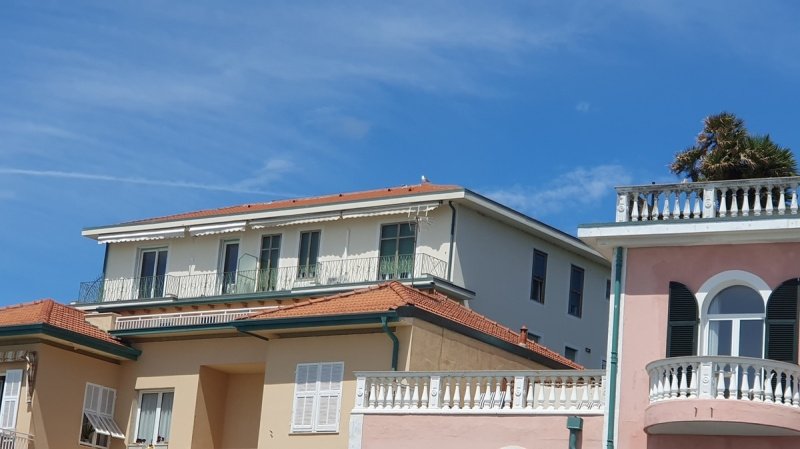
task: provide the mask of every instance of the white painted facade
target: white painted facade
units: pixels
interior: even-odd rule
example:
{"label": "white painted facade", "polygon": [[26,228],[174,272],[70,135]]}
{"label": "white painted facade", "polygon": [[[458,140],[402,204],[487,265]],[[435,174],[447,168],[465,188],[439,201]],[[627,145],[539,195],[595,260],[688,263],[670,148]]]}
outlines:
{"label": "white painted facade", "polygon": [[[591,368],[599,368],[604,358],[608,311],[606,284],[610,276],[610,267],[600,255],[573,238],[463,188],[449,192],[409,196],[365,203],[354,202],[266,212],[248,216],[225,216],[158,223],[129,224],[85,230],[84,235],[99,241],[127,240],[132,234],[135,238],[159,238],[159,233],[169,229],[171,239],[109,242],[105,266],[103,304],[136,298],[122,295],[114,298],[114,283],[128,282],[129,290],[137,287],[142,250],[161,248],[167,249],[166,275],[183,283],[206,282],[221,272],[224,241],[238,241],[239,270],[257,270],[263,235],[281,235],[279,269],[291,276],[296,276],[301,232],[320,231],[318,264],[338,267],[339,272],[325,271],[316,282],[330,291],[352,289],[356,285],[372,284],[385,280],[377,270],[382,225],[411,222],[416,224],[414,273],[399,279],[407,283],[435,278],[447,295],[456,290],[471,308],[513,329],[524,325],[546,346],[563,354],[566,345],[577,351],[577,362]],[[548,253],[544,304],[530,299],[534,249]],[[568,314],[571,265],[585,270],[581,318]],[[309,290],[315,284],[293,278],[272,292],[295,296],[317,294]],[[218,287],[202,290],[165,288],[163,297],[178,292],[173,301],[223,294]],[[193,236],[191,230],[203,226],[232,232]],[[260,294],[253,285],[240,282],[234,294]],[[393,212],[356,213],[374,207],[394,208]],[[359,277],[347,271],[363,270]],[[265,218],[273,221],[265,226],[261,224]],[[82,308],[92,309],[91,303]]]}

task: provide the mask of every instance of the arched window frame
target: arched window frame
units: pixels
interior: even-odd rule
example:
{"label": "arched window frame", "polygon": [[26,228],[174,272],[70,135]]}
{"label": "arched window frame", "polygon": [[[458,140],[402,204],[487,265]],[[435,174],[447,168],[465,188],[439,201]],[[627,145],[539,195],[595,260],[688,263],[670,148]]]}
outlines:
{"label": "arched window frame", "polygon": [[704,282],[699,289],[695,296],[698,302],[700,314],[700,338],[698,338],[698,354],[707,354],[708,341],[709,335],[709,316],[708,311],[711,303],[716,296],[723,290],[732,286],[743,286],[748,287],[756,291],[763,300],[765,313],[768,300],[772,290],[766,282],[758,276],[750,272],[739,270],[730,270],[716,274]]}

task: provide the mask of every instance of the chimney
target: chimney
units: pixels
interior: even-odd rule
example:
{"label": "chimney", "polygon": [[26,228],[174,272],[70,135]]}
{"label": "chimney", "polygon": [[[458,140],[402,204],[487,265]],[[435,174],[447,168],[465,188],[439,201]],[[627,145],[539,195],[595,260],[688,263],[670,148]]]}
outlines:
{"label": "chimney", "polygon": [[528,336],[528,329],[524,324],[520,329],[518,345],[525,346],[527,346]]}

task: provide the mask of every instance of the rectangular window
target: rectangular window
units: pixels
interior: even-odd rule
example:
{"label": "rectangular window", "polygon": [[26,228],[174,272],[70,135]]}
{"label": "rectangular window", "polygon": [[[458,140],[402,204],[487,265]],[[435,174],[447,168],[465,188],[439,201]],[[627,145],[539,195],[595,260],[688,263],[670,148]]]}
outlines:
{"label": "rectangular window", "polygon": [[601,362],[601,369],[606,369],[607,365],[607,361],[604,359],[602,359]]}
{"label": "rectangular window", "polygon": [[278,274],[278,268],[280,253],[281,239],[281,235],[268,235],[262,237],[261,251],[259,260],[260,264],[260,269],[258,279],[258,291],[272,291],[276,289]]}
{"label": "rectangular window", "polygon": [[15,429],[18,410],[23,370],[7,370],[4,377],[0,377],[0,429]]}
{"label": "rectangular window", "polygon": [[82,424],[80,434],[80,443],[86,445],[99,448],[108,448],[111,438],[125,439],[124,435],[113,419],[116,391],[113,389],[93,384],[87,382],[85,393]]}
{"label": "rectangular window", "polygon": [[414,265],[416,223],[408,223],[390,224],[381,226],[378,267],[379,280],[398,279],[408,279],[414,276]]}
{"label": "rectangular window", "polygon": [[158,249],[149,249],[140,251],[140,263],[138,277],[138,298],[158,298],[164,296],[164,289],[166,277],[167,248],[160,248]]}
{"label": "rectangular window", "polygon": [[236,293],[236,281],[239,257],[239,241],[236,240],[222,242],[221,262],[222,282],[222,294]]}
{"label": "rectangular window", "polygon": [[574,362],[576,362],[577,354],[577,350],[568,346],[565,346],[564,352],[564,356],[568,359]]}
{"label": "rectangular window", "polygon": [[548,257],[547,253],[538,250],[534,250],[533,260],[532,275],[531,290],[530,299],[542,303],[545,301],[545,289],[547,265],[547,261]]}
{"label": "rectangular window", "polygon": [[137,416],[136,434],[135,443],[148,445],[153,444],[167,444],[169,440],[172,410],[174,395],[174,391],[142,391],[139,397],[139,408]]}
{"label": "rectangular window", "polygon": [[580,318],[582,315],[582,306],[584,282],[584,270],[576,266],[572,265],[571,267],[568,312],[569,314]]}
{"label": "rectangular window", "polygon": [[297,364],[291,432],[337,432],[339,424],[342,384],[344,369],[343,362],[335,362],[331,363]]}
{"label": "rectangular window", "polygon": [[314,278],[316,277],[319,252],[320,235],[321,231],[307,231],[300,234],[300,244],[298,262],[298,270],[297,277],[301,279]]}
{"label": "rectangular window", "polygon": [[529,338],[536,343],[539,343],[541,338],[541,336],[536,334],[529,334]]}
{"label": "rectangular window", "polygon": [[609,300],[610,300],[611,296],[611,281],[612,280],[608,279],[606,281],[606,299]]}

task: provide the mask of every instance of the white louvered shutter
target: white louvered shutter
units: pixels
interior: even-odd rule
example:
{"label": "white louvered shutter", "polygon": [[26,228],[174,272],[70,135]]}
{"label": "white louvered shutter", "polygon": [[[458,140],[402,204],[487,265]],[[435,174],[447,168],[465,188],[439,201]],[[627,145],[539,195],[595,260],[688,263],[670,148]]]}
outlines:
{"label": "white louvered shutter", "polygon": [[314,405],[317,391],[317,381],[319,373],[319,364],[298,364],[296,372],[294,404],[293,410],[292,427],[292,432],[309,432],[313,431]]}
{"label": "white louvered shutter", "polygon": [[0,400],[0,429],[15,429],[16,423],[23,370],[6,370],[5,383]]}
{"label": "white louvered shutter", "polygon": [[343,371],[343,363],[321,363],[320,367],[318,401],[319,403],[317,413],[316,430],[321,432],[328,431],[338,431],[341,396]]}

